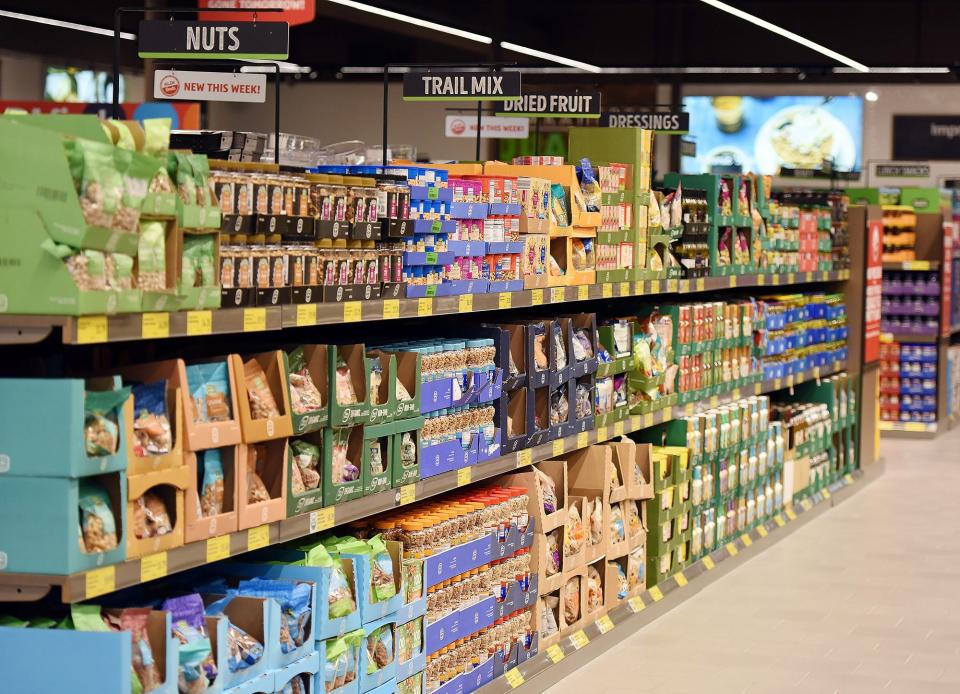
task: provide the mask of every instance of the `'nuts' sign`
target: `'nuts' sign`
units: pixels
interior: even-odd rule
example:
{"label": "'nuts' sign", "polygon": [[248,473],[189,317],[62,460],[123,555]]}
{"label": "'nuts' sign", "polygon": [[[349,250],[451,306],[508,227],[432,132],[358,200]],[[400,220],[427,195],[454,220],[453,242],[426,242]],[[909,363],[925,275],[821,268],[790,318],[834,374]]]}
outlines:
{"label": "'nuts' sign", "polygon": [[160,20],[145,20],[140,22],[138,36],[138,55],[143,58],[218,59],[253,59],[284,60],[289,56],[289,28],[285,22],[207,22]]}

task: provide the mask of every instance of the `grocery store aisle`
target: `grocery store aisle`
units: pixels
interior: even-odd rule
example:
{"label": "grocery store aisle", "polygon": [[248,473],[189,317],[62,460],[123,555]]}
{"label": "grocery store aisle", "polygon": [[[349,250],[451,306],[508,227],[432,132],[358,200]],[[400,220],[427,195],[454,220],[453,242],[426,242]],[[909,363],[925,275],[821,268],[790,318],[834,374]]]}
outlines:
{"label": "grocery store aisle", "polygon": [[934,441],[882,440],[886,472],[866,488],[764,551],[548,690],[550,694],[573,692],[755,693],[796,692],[854,693],[869,692],[960,692],[960,498],[960,431],[953,431]]}

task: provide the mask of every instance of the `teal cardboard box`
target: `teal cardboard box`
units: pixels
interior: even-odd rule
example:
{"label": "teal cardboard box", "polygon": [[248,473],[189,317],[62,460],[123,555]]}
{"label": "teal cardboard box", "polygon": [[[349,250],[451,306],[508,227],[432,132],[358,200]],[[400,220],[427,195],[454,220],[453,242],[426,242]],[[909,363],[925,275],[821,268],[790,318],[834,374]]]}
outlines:
{"label": "teal cardboard box", "polygon": [[[133,429],[129,411],[125,411],[124,404],[129,397],[129,389],[121,388],[119,377],[93,379],[0,379],[0,472],[5,476],[82,477],[106,472],[126,471],[128,462],[126,437]],[[91,445],[100,446],[105,455],[92,455],[88,453],[85,403],[91,415]],[[113,452],[108,452],[112,442]]]}
{"label": "teal cardboard box", "polygon": [[124,520],[127,496],[127,480],[124,472],[113,472],[78,479],[70,478],[0,476],[0,554],[3,558],[3,569],[8,572],[65,575],[120,562],[126,559],[127,531]]}

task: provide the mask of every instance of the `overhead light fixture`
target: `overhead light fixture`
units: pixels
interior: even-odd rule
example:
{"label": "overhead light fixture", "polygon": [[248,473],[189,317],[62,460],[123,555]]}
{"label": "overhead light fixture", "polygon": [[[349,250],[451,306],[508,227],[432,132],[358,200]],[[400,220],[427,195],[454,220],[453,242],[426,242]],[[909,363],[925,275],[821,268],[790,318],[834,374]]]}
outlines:
{"label": "overhead light fixture", "polygon": [[[951,74],[951,69],[946,67],[870,67],[871,74]],[[836,74],[853,74],[859,71],[850,68],[842,67],[833,67],[832,72]]]}
{"label": "overhead light fixture", "polygon": [[541,51],[501,40],[500,45],[503,49],[539,58],[593,73],[599,73],[603,71],[601,67],[549,53]]}
{"label": "overhead light fixture", "polygon": [[261,73],[272,74],[276,72],[273,68],[273,65],[279,65],[279,72],[283,74],[305,74],[311,72],[311,68],[307,66],[302,66],[298,64],[284,61],[275,61],[256,59],[245,59],[243,62],[254,63],[253,65],[245,65],[240,68],[240,72],[245,73]]}
{"label": "overhead light fixture", "polygon": [[[114,37],[114,30],[73,22],[60,20],[4,10],[0,10],[0,17],[31,22],[110,37]],[[137,36],[135,34],[121,31],[119,37],[126,40],[136,40]]]}
{"label": "overhead light fixture", "polygon": [[793,41],[844,64],[859,72],[870,72],[870,68],[863,64],[845,56],[824,46],[760,18],[736,8],[719,0],[700,0],[704,3]]}
{"label": "overhead light fixture", "polygon": [[444,33],[484,44],[492,44],[493,40],[489,37],[475,33],[458,29],[452,27],[388,10],[352,0],[327,0],[328,2],[398,21]]}
{"label": "overhead light fixture", "polygon": [[879,95],[874,90],[869,90],[864,94],[864,98],[869,102],[875,102],[879,100]]}

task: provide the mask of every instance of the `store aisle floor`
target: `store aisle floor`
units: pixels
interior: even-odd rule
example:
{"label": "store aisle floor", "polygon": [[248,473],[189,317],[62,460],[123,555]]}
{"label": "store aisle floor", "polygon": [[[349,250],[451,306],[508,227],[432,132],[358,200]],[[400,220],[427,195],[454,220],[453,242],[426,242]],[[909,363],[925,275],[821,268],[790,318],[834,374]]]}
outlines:
{"label": "store aisle floor", "polygon": [[901,692],[914,694],[960,692],[960,429],[932,441],[883,440],[881,449],[887,465],[885,473],[861,491],[761,553],[548,690],[549,694],[584,692],[662,692],[672,694],[722,694],[794,692],[834,693]]}

